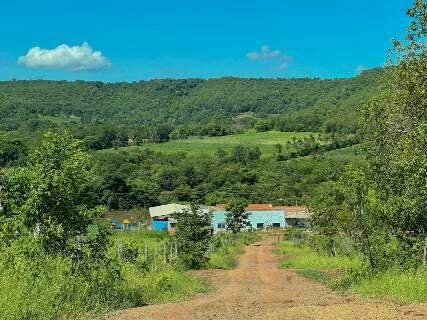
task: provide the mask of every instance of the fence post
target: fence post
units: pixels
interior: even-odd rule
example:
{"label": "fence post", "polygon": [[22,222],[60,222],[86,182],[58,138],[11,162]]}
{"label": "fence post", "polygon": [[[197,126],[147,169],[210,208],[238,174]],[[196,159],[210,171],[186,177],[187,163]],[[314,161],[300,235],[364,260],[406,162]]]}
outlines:
{"label": "fence post", "polygon": [[123,243],[122,241],[118,241],[118,245],[117,247],[118,253],[118,257],[121,261],[122,258],[123,248]]}
{"label": "fence post", "polygon": [[144,260],[147,261],[148,261],[148,247],[146,243],[144,245]]}
{"label": "fence post", "polygon": [[165,266],[166,264],[166,260],[167,262],[166,257],[167,259],[166,255],[167,257],[166,244],[164,244],[163,247],[164,250],[163,251],[164,255],[163,256],[164,260],[163,258],[164,262]]}
{"label": "fence post", "polygon": [[178,258],[178,249],[177,242],[175,242],[175,257]]}

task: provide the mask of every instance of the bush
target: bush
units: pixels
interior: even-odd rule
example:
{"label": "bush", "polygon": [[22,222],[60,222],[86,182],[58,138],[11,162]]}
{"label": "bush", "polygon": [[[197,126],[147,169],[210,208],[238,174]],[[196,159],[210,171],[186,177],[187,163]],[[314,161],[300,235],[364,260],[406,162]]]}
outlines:
{"label": "bush", "polygon": [[43,250],[32,243],[21,244],[15,244],[8,250],[2,253],[0,257],[0,308],[0,320],[14,320],[29,319],[33,320],[42,319],[80,319],[86,316],[106,312],[121,307],[134,305],[124,288],[117,265],[113,263],[86,263],[82,265],[78,265],[69,257],[46,255]]}

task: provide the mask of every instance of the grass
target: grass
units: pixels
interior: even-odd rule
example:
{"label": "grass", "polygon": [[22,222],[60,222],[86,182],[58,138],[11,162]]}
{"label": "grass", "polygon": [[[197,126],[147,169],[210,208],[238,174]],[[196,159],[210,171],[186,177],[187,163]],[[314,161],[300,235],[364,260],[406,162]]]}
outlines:
{"label": "grass", "polygon": [[285,259],[280,260],[280,267],[286,268],[307,269],[320,271],[338,269],[342,269],[357,268],[361,266],[361,261],[358,259],[340,256],[330,256],[317,253],[312,249],[306,245],[296,245],[290,241],[280,242],[278,246],[280,253],[285,255]]}
{"label": "grass", "polygon": [[304,269],[297,272],[297,273],[307,278],[323,283],[328,283],[330,280],[330,278],[328,274],[324,272],[316,270],[308,269]]}
{"label": "grass", "polygon": [[209,263],[209,267],[217,269],[223,269],[227,270],[229,269],[233,269],[238,266],[237,259],[238,256],[244,253],[244,249],[243,248],[245,244],[241,241],[235,241],[234,243],[229,245],[225,245],[219,248],[214,252],[210,258]]}
{"label": "grass", "polygon": [[364,160],[364,157],[362,152],[360,149],[359,145],[355,145],[350,147],[349,147],[330,151],[323,154],[324,158],[327,159],[342,161],[355,163],[356,162],[360,162]]}
{"label": "grass", "polygon": [[399,270],[393,269],[382,273],[363,278],[357,283],[353,284],[350,288],[350,291],[354,293],[369,297],[377,298],[390,299],[405,303],[427,303],[427,270],[407,271],[403,272]]}
{"label": "grass", "polygon": [[244,254],[244,247],[249,244],[254,242],[258,239],[258,235],[253,233],[240,233],[236,235],[236,238],[229,243],[225,244],[224,239],[230,235],[226,234],[218,234],[216,239],[217,243],[221,243],[213,253],[209,260],[209,267],[217,269],[226,269],[224,270],[234,269],[238,264],[237,260],[239,255]]}
{"label": "grass", "polygon": [[[191,137],[187,139],[175,140],[164,143],[154,144],[147,144],[143,146],[134,146],[122,148],[123,149],[133,150],[146,148],[154,151],[166,153],[186,152],[190,155],[197,155],[210,154],[212,155],[220,148],[230,153],[233,147],[240,145],[248,146],[259,147],[264,157],[270,156],[274,154],[274,144],[280,144],[284,145],[289,141],[291,141],[293,137],[300,138],[309,137],[311,133],[316,136],[316,133],[304,132],[281,132],[277,131],[257,132],[254,130],[249,130],[241,134],[232,135],[217,137]],[[103,152],[107,151],[99,151]]]}
{"label": "grass", "polygon": [[167,240],[169,236],[166,232],[162,232],[145,229],[140,230],[127,230],[123,231],[119,230],[114,230],[112,233],[111,238],[113,242],[120,241],[129,242],[133,241],[151,245],[155,243],[162,243]]}
{"label": "grass", "polygon": [[187,273],[167,266],[163,268],[155,270],[142,274],[134,264],[128,263],[124,265],[123,271],[124,280],[127,291],[133,293],[134,301],[138,302],[138,305],[151,304],[181,300],[190,297],[195,294],[207,292],[211,289],[210,285],[206,280],[190,276]]}
{"label": "grass", "polygon": [[[32,237],[27,237],[0,252],[0,316],[0,320],[34,320],[57,319],[62,320],[77,319],[92,319],[99,315],[105,314],[115,310],[140,306],[150,304],[183,299],[198,293],[210,290],[209,284],[204,280],[190,276],[176,261],[169,261],[165,264],[162,257],[152,263],[148,264],[144,257],[140,256],[134,260],[118,259],[115,245],[109,248],[109,259],[102,259],[82,260],[82,264],[78,264],[71,258],[59,255],[53,256],[46,254]],[[126,242],[161,243],[168,240],[167,234],[145,230],[144,231],[114,232],[111,239]]]}
{"label": "grass", "polygon": [[361,260],[356,257],[352,258],[340,256],[335,257],[326,255],[316,252],[306,245],[297,245],[290,241],[285,241],[280,243],[274,251],[275,254],[281,254],[285,256],[280,262],[280,267],[299,269],[298,273],[303,276],[330,286],[336,289],[345,290],[351,293],[358,294],[366,297],[377,298],[396,301],[403,303],[427,303],[427,269],[407,271],[392,269],[374,274],[367,272]]}

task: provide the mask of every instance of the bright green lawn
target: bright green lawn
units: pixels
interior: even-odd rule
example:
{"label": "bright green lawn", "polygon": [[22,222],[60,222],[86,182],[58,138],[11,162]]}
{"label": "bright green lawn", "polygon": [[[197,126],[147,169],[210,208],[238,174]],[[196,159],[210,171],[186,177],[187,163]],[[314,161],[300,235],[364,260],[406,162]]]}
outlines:
{"label": "bright green lawn", "polygon": [[240,134],[218,137],[191,137],[187,139],[175,140],[164,143],[154,144],[149,144],[142,146],[126,147],[125,149],[147,148],[152,150],[166,153],[185,152],[195,155],[206,154],[213,154],[220,148],[228,152],[230,152],[235,146],[239,145],[259,147],[264,157],[267,155],[271,156],[274,152],[274,145],[279,144],[286,145],[287,142],[292,140],[293,137],[300,138],[309,137],[312,133],[315,137],[318,133],[302,132],[281,132],[277,131],[259,132],[253,130],[249,130],[242,134]]}

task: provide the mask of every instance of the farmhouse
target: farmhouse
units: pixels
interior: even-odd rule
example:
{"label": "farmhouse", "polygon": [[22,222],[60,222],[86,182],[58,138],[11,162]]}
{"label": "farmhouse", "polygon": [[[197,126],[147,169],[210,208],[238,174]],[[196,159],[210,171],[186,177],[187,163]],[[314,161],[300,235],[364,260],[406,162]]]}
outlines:
{"label": "farmhouse", "polygon": [[[304,226],[310,215],[306,208],[301,206],[274,206],[270,204],[249,204],[245,209],[249,214],[249,224],[248,228],[254,230],[276,228],[283,228],[289,226]],[[163,205],[149,208],[150,216],[152,220],[152,229],[159,231],[175,232],[177,221],[173,216],[185,210],[190,209],[189,205],[170,203],[172,204]],[[204,207],[204,210],[212,212],[212,229],[215,233],[227,230],[226,219],[226,212],[224,205],[220,204],[214,207]]]}
{"label": "farmhouse", "polygon": [[[256,230],[256,229],[279,228],[283,228],[286,226],[285,213],[283,207],[276,207],[269,204],[249,204],[245,209],[249,214],[249,228]],[[224,209],[224,205],[218,205],[213,208],[213,212],[212,227],[215,232],[225,231],[227,227],[225,222],[226,214],[226,210]]]}

